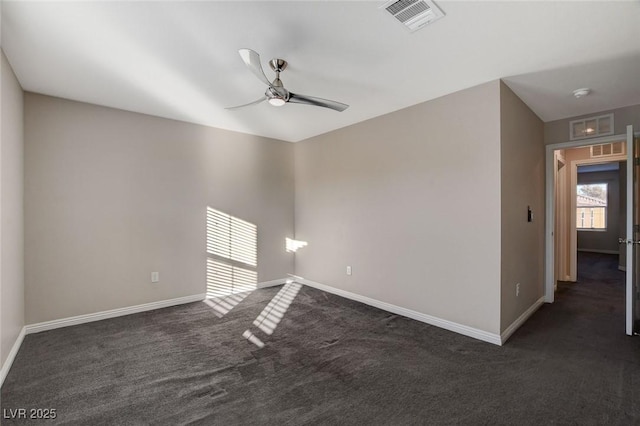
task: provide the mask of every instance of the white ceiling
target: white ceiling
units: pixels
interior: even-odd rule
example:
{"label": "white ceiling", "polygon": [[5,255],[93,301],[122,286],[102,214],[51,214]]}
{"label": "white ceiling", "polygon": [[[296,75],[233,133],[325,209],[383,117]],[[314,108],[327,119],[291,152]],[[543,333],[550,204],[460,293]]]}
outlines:
{"label": "white ceiling", "polygon": [[[272,1],[56,2],[2,1],[2,46],[24,90],[289,141],[298,141],[501,77],[545,121],[640,103],[640,1],[568,1],[436,2],[447,16],[412,34],[379,7],[383,1]],[[265,86],[246,69],[236,50],[247,47],[260,52],[267,77],[274,78],[266,62],[273,57],[285,58],[290,64],[281,76],[286,88],[297,93],[327,98],[351,104],[344,113],[293,103],[277,108],[265,103],[230,112],[223,108],[253,101],[263,94]],[[592,95],[576,100],[571,91],[590,86]]]}

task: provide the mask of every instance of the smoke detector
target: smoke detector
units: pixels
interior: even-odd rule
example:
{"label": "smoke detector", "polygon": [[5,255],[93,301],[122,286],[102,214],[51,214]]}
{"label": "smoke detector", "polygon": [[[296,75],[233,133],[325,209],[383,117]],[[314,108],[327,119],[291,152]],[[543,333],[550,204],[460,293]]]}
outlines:
{"label": "smoke detector", "polygon": [[591,90],[588,88],[580,88],[582,89],[577,89],[573,91],[573,95],[574,95],[576,99],[578,99],[589,94]]}
{"label": "smoke detector", "polygon": [[444,13],[430,0],[391,0],[379,7],[386,10],[392,16],[399,21],[411,32],[413,32],[443,17]]}

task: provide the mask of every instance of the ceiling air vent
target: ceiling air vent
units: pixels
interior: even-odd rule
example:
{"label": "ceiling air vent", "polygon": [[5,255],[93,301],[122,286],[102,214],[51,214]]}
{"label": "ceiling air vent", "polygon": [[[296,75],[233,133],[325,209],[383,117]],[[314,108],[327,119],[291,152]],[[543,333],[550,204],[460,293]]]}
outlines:
{"label": "ceiling air vent", "polygon": [[383,8],[404,25],[409,31],[413,32],[431,23],[444,16],[444,13],[430,0],[390,0],[380,7]]}
{"label": "ceiling air vent", "polygon": [[613,142],[615,143],[610,143],[591,146],[591,158],[606,157],[610,156],[623,155],[625,154],[625,142]]}
{"label": "ceiling air vent", "polygon": [[570,135],[570,140],[582,139],[585,138],[609,135],[613,135],[614,131],[614,127],[613,122],[614,118],[613,113],[605,115],[591,117],[583,119],[570,121],[569,125]]}

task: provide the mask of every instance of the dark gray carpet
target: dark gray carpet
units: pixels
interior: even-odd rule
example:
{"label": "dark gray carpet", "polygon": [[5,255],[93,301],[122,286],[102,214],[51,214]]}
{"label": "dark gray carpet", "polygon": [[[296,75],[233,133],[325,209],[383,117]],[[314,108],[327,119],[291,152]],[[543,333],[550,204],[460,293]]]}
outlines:
{"label": "dark gray carpet", "polygon": [[[282,287],[254,291],[221,319],[209,305],[196,303],[61,329],[27,336],[1,391],[4,417],[11,408],[56,408],[56,420],[26,422],[3,419],[1,424],[152,425],[252,425],[353,424],[399,425],[420,424],[640,424],[640,338],[624,336],[624,274],[617,270],[614,256],[580,253],[581,270],[578,284],[561,284],[556,304],[544,306],[501,348],[303,286],[270,337],[251,324]],[[242,337],[247,328],[265,344],[262,350]]]}

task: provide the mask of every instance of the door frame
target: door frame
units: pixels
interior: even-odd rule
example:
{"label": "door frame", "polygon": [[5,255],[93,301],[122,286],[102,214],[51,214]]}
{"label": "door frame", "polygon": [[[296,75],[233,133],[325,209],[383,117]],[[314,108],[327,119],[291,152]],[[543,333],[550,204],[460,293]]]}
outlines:
{"label": "door frame", "polygon": [[[570,188],[569,192],[570,200],[569,210],[570,224],[569,248],[571,253],[570,258],[570,281],[577,281],[577,256],[578,246],[577,242],[578,238],[576,219],[576,201],[578,178],[577,170],[579,166],[584,165],[616,163],[623,161],[628,162],[628,152],[623,155],[614,155],[599,159],[584,159],[571,161],[569,168],[570,178],[569,176]],[[625,229],[624,235],[626,239],[626,223],[619,225]],[[620,197],[627,197],[627,193],[621,194]],[[624,142],[626,147],[626,141],[621,140],[618,142]]]}
{"label": "door frame", "polygon": [[[564,156],[560,154],[560,150],[553,151],[554,160],[554,175],[553,179],[554,191],[553,195],[555,204],[554,211],[554,230],[555,234],[554,243],[554,290],[557,290],[557,280],[568,281],[570,278],[570,270],[567,272],[567,261],[566,259],[567,247],[570,240],[567,236],[567,232],[566,227],[568,210],[566,202],[559,202],[559,200],[567,200],[566,192],[567,188],[566,182],[567,176],[570,176],[570,165]],[[558,167],[561,163],[563,167]],[[559,185],[561,181],[564,185]]]}
{"label": "door frame", "polygon": [[637,153],[636,146],[636,138],[639,134],[633,132],[633,125],[628,125],[626,135],[627,148],[629,161],[627,161],[627,186],[626,190],[627,214],[626,233],[627,247],[626,251],[625,302],[625,312],[626,334],[630,336],[634,334],[634,324],[636,320],[635,310],[636,298],[636,280],[639,272],[638,269],[637,257],[636,234],[635,227],[638,222],[638,198],[637,200],[638,181],[636,157]]}
{"label": "door frame", "polygon": [[544,290],[544,302],[553,304],[555,292],[555,268],[554,237],[555,222],[554,175],[554,150],[566,149],[589,146],[622,141],[626,141],[627,137],[626,133],[608,136],[551,144],[545,146],[545,249]]}

